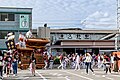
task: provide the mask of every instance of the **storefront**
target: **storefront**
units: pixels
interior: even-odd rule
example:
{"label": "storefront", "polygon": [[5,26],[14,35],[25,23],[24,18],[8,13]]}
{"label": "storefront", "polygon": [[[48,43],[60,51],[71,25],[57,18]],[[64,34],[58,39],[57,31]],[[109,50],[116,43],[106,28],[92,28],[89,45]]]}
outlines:
{"label": "storefront", "polygon": [[60,45],[55,45],[51,46],[51,50],[54,51],[55,54],[55,50],[57,54],[58,52],[61,53],[66,52],[64,53],[70,54],[75,53],[82,54],[82,55],[86,53],[87,52],[89,52],[91,54],[96,54],[96,55],[100,53],[100,51],[105,50],[103,51],[108,50],[114,50],[114,45],[115,47],[114,40],[78,40],[80,41],[76,40],[78,41],[74,40],[70,41],[71,40],[67,41],[69,40],[62,40],[60,43]]}

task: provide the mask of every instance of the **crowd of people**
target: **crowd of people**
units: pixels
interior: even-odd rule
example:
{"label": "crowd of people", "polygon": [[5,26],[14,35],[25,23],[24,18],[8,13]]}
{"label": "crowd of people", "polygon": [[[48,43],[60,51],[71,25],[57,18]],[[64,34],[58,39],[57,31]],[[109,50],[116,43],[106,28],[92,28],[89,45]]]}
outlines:
{"label": "crowd of people", "polygon": [[4,55],[1,50],[0,52],[0,78],[3,78],[3,75],[7,77],[9,77],[10,74],[13,74],[13,76],[17,76],[17,73],[18,69],[17,71],[18,67],[18,60],[19,56],[18,58],[18,52],[16,50],[12,52],[4,52]]}
{"label": "crowd of people", "polygon": [[[9,77],[11,73],[12,74],[14,75],[12,76],[17,76],[18,69],[17,71],[18,67],[18,63],[20,62],[20,55],[19,57],[20,53],[18,53],[17,49],[13,49],[14,43],[14,42],[10,42],[13,44],[10,46],[10,43],[8,43],[9,45],[8,52],[7,50],[5,51],[0,51],[0,77],[2,80],[4,74],[4,77]],[[22,34],[22,32],[20,32],[19,37],[19,42],[18,43],[20,47],[25,48],[26,48],[26,46],[25,42],[27,39],[28,38],[32,38],[33,37],[32,33],[32,29],[30,29],[26,34]],[[35,74],[35,62],[34,64],[35,60],[34,56],[31,56],[30,64],[32,67],[31,71],[34,76]],[[8,32],[6,39],[7,43],[8,42],[10,41],[8,40],[13,40],[14,41],[15,36],[14,33],[10,32]],[[12,49],[9,48],[11,47],[12,45]]]}
{"label": "crowd of people", "polygon": [[[18,65],[21,64],[21,60],[20,57],[21,53],[20,53],[16,50],[12,50],[14,51],[0,51],[0,78],[3,79],[3,77],[9,77],[10,75],[17,76],[18,70]],[[31,53],[29,64],[30,70],[33,76],[35,76],[36,63],[36,59],[34,55],[34,49],[32,53],[32,55]]]}
{"label": "crowd of people", "polygon": [[[86,53],[83,55],[77,53],[73,54],[75,53],[71,54],[69,54],[67,55],[61,54],[58,56],[60,61],[60,65],[56,68],[61,69],[59,68],[64,69],[68,68],[76,70],[85,69],[86,69],[86,73],[88,74],[88,69],[90,69],[94,75],[94,71],[93,68],[103,69],[107,75],[108,71],[111,73],[112,71],[116,72],[120,72],[120,65],[119,67],[118,62],[120,59],[117,55],[118,54],[112,55],[114,54],[96,54],[98,55],[94,54]],[[54,60],[52,56],[52,61],[50,56],[49,58],[47,55],[47,54],[44,55],[48,57],[46,60],[46,58],[44,58],[45,60],[45,65],[44,69],[48,68],[49,70],[49,68],[52,69],[54,64]],[[51,66],[52,64],[52,68]]]}
{"label": "crowd of people", "polygon": [[[76,70],[85,69],[86,69],[86,74],[90,73],[88,71],[90,70],[88,70],[89,68],[94,75],[94,68],[103,69],[107,75],[108,71],[111,73],[112,71],[119,72],[120,72],[120,66],[118,66],[118,62],[120,59],[117,55],[118,54],[96,54],[98,55],[94,54],[86,53],[84,55],[76,53],[72,53],[74,54],[61,54],[56,57],[60,59],[59,60],[60,64],[56,67],[59,69],[61,68],[62,69],[67,69],[67,68]],[[3,75],[7,77],[9,77],[10,74],[13,74],[13,76],[17,76],[18,68],[18,64],[20,61],[20,56],[19,58],[20,52],[19,54],[17,50],[13,50],[15,51],[9,51],[3,54],[0,50],[0,75],[2,79]],[[48,56],[47,52],[43,52],[42,54],[44,61],[45,65],[43,69],[51,69],[55,68],[54,66],[55,56],[50,55],[50,53]],[[31,73],[35,76],[36,64],[36,59],[34,55],[36,53],[33,51],[31,56],[30,59],[29,65]]]}
{"label": "crowd of people", "polygon": [[[55,62],[56,56],[57,57],[59,61],[57,62],[60,63],[57,67],[58,69],[62,68],[60,69],[66,69],[68,68],[76,70],[85,69],[86,69],[86,74],[90,73],[88,71],[90,70],[88,70],[89,68],[94,75],[94,70],[93,68],[103,69],[107,75],[108,71],[111,73],[112,71],[119,72],[120,72],[120,66],[118,66],[118,62],[120,59],[117,54],[112,55],[114,54],[110,53],[112,54],[100,54],[84,53],[86,54],[74,53],[68,54],[62,53],[59,55],[54,56],[51,54],[47,54],[47,52],[43,52],[42,54],[44,61],[45,66],[44,67],[43,69],[53,69],[55,64],[54,64]],[[1,50],[0,53],[0,76],[1,76],[0,78],[3,78],[3,75],[7,77],[9,77],[10,74],[13,74],[13,76],[17,76],[18,68],[18,63],[20,63],[20,54],[16,49],[14,50],[10,50],[6,52],[3,54]],[[30,30],[25,34],[23,35],[20,31],[19,38],[19,46],[23,48],[26,48],[25,42],[27,39],[25,38],[31,38],[33,36],[31,30]],[[35,76],[36,64],[36,59],[34,53],[35,55],[35,50],[33,50],[33,52],[30,58],[29,67],[32,74],[33,75]]]}
{"label": "crowd of people", "polygon": [[19,42],[18,43],[20,47],[25,48],[26,48],[26,40],[29,38],[33,38],[32,31],[32,29],[31,29],[25,34],[24,35],[21,31],[19,34]]}

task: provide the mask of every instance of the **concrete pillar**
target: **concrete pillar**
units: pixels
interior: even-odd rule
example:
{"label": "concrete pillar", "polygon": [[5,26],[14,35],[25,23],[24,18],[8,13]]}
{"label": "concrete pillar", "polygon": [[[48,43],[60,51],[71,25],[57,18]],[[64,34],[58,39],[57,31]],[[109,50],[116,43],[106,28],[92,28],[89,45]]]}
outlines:
{"label": "concrete pillar", "polygon": [[50,27],[38,27],[37,32],[38,39],[39,38],[45,38],[50,39]]}

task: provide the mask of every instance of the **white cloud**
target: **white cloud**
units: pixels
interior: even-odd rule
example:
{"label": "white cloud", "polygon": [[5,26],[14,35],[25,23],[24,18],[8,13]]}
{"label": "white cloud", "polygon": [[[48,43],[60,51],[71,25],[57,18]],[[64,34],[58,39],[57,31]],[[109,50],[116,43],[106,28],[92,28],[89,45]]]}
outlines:
{"label": "white cloud", "polygon": [[[43,24],[44,23],[49,22],[47,23],[54,24],[55,22],[55,26],[63,25],[63,27],[65,23],[67,25],[69,26],[74,25],[78,26],[79,23],[80,25],[80,20],[85,20],[95,22],[109,22],[113,21],[114,22],[116,18],[116,0],[0,0],[0,5],[3,6],[8,6],[25,7],[32,7],[33,9],[33,27],[36,28],[36,26],[42,26]],[[92,27],[97,28],[99,27],[88,25],[84,27],[86,28],[90,28]],[[64,24],[60,24],[61,20]],[[80,28],[83,28],[81,27],[83,26],[79,25]],[[59,24],[56,24],[56,22],[59,23]],[[69,22],[69,23],[66,22],[70,21]],[[71,24],[72,22],[73,24]],[[74,23],[73,22],[74,20]],[[112,26],[111,27],[112,29]]]}
{"label": "white cloud", "polygon": [[[107,12],[97,11],[89,15],[88,16],[85,20],[89,21],[111,21],[112,20],[113,22],[112,16]],[[105,19],[106,20],[104,20],[104,19]]]}
{"label": "white cloud", "polygon": [[[96,11],[96,12],[90,15],[85,19],[81,22],[84,26],[84,29],[115,29],[117,28],[116,23],[116,18],[115,17],[110,15],[108,12]],[[108,28],[106,28],[106,27],[107,27]]]}

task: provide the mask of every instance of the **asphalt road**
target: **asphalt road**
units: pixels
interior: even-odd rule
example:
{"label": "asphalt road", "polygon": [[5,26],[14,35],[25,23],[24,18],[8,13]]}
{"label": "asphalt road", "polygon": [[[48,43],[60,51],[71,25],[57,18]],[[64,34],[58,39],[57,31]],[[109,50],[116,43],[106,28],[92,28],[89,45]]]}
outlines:
{"label": "asphalt road", "polygon": [[98,69],[94,69],[95,74],[92,74],[91,70],[90,72],[89,70],[89,74],[87,74],[85,73],[85,69],[77,70],[69,70],[71,69],[64,70],[56,69],[48,70],[44,70],[38,69],[40,70],[36,70],[36,76],[32,76],[31,72],[28,70],[20,70],[18,71],[18,75],[16,76],[10,75],[10,77],[4,77],[4,79],[2,80],[120,80],[120,74],[118,73],[112,72],[110,75],[110,73],[108,74],[104,74],[106,73],[102,70]]}

